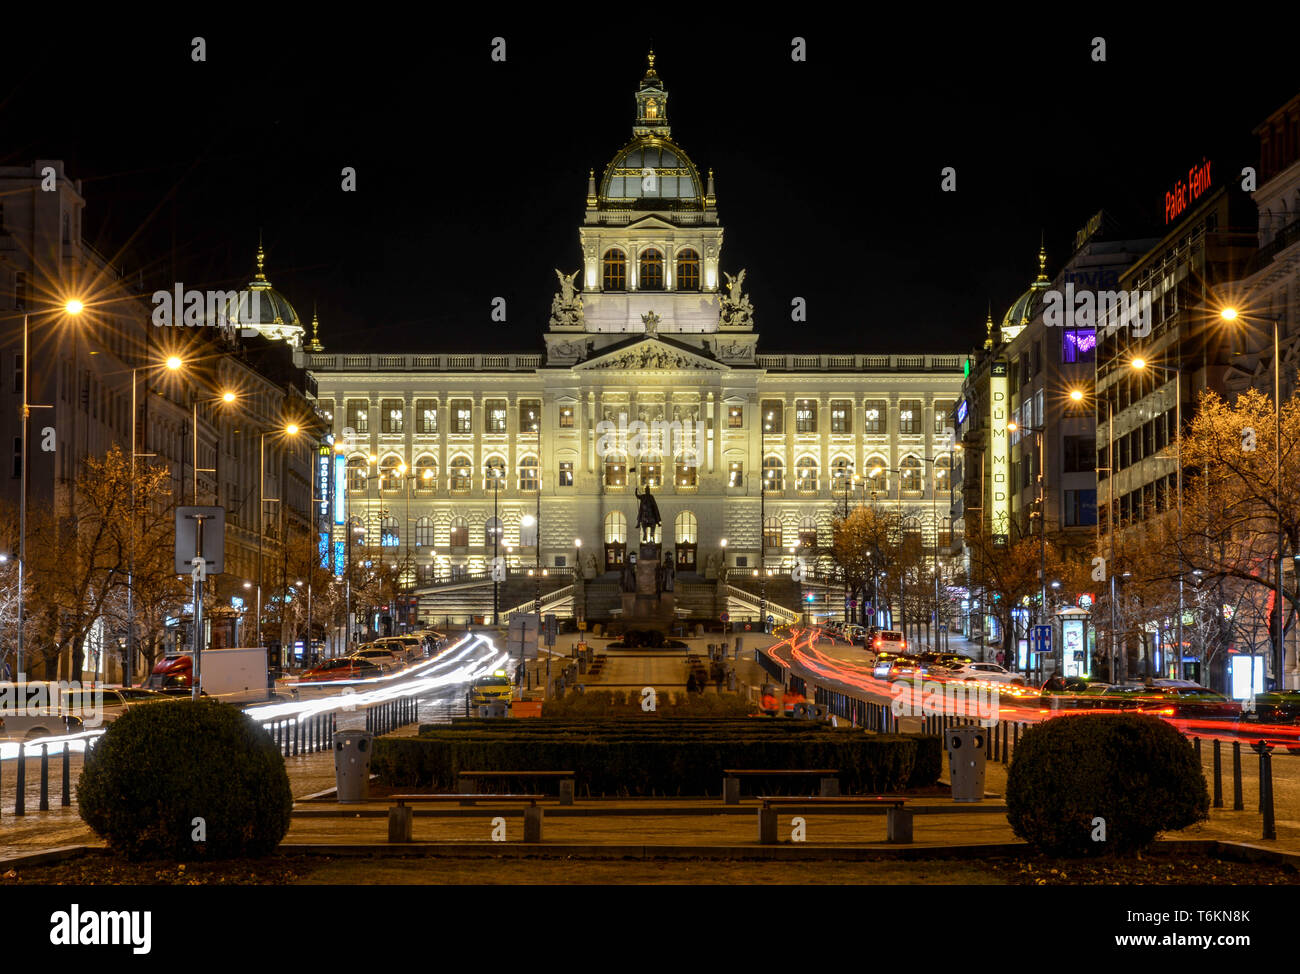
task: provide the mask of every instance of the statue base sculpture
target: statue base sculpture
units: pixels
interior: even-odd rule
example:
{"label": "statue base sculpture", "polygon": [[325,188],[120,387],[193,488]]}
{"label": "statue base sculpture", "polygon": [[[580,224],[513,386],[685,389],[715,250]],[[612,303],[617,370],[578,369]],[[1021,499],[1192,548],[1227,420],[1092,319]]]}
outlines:
{"label": "statue base sculpture", "polygon": [[652,630],[667,633],[676,617],[674,592],[659,592],[659,574],[662,547],[657,543],[640,543],[635,569],[636,591],[622,593],[622,622],[625,631]]}

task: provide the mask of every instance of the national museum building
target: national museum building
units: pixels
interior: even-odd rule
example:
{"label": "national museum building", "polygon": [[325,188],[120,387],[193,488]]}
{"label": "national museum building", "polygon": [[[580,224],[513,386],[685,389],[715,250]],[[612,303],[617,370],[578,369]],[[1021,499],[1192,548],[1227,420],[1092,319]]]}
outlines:
{"label": "national museum building", "polygon": [[618,570],[636,542],[637,489],[652,488],[662,517],[659,541],[674,557],[680,578],[715,577],[720,564],[749,575],[756,566],[785,567],[795,558],[826,564],[833,517],[849,502],[912,510],[928,542],[949,529],[952,413],[963,379],[963,356],[955,354],[760,354],[753,308],[743,290],[744,273],[722,273],[722,233],[711,170],[705,177],[670,134],[666,92],[651,58],[635,96],[637,113],[631,137],[600,175],[588,179],[585,215],[578,229],[583,266],[558,278],[542,352],[328,354],[307,349],[322,412],[332,418],[336,444],[347,458],[346,509],[355,539],[371,548],[414,551],[414,586],[489,568],[496,543],[511,566],[559,568],[565,576],[577,556],[586,578]]}

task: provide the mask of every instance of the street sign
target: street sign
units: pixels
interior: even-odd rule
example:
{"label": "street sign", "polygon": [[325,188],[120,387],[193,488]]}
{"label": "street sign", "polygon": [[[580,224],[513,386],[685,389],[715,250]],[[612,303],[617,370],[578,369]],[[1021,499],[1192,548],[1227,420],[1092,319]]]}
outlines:
{"label": "street sign", "polygon": [[547,613],[544,618],[545,643],[549,648],[555,645],[558,633],[558,621],[556,615],[552,613]]}
{"label": "street sign", "polygon": [[774,624],[775,619],[773,615],[769,614],[766,618],[766,620],[769,625]]}
{"label": "street sign", "polygon": [[581,632],[585,632],[587,629],[587,622],[584,620],[579,620],[577,624],[578,630]]}
{"label": "street sign", "polygon": [[1031,631],[1032,645],[1033,652],[1040,653],[1050,653],[1052,645],[1052,627],[1049,625],[1035,625]]}
{"label": "street sign", "polygon": [[857,599],[850,600],[850,608],[856,608],[857,606],[857,601]]}
{"label": "street sign", "polygon": [[720,614],[720,621],[724,623],[729,622],[730,617],[728,612],[725,611]]}
{"label": "street sign", "polygon": [[193,570],[193,562],[199,551],[199,526],[202,522],[202,553],[206,566],[205,576],[224,573],[224,508],[215,506],[184,506],[176,508],[174,566],[176,574],[191,575]]}

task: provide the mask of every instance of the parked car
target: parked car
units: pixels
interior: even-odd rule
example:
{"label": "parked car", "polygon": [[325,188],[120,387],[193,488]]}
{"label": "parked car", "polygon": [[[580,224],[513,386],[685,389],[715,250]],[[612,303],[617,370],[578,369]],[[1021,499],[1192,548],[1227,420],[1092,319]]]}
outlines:
{"label": "parked car", "polygon": [[370,644],[364,644],[350,654],[351,657],[369,660],[387,671],[395,670],[401,666],[405,659],[404,655],[398,656],[394,647],[385,646],[378,642]]}
{"label": "parked car", "polygon": [[384,671],[381,665],[370,659],[353,656],[349,656],[326,661],[318,666],[304,672],[299,678],[299,683],[372,679],[380,676]]}

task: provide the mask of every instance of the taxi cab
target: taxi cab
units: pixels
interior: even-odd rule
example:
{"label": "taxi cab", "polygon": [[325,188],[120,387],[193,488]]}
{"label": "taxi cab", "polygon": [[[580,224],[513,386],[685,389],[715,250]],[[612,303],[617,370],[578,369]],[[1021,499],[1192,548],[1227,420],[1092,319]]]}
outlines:
{"label": "taxi cab", "polygon": [[472,684],[471,691],[471,705],[478,706],[487,704],[499,700],[509,704],[513,693],[513,683],[505,670],[496,670],[492,675],[481,677]]}

